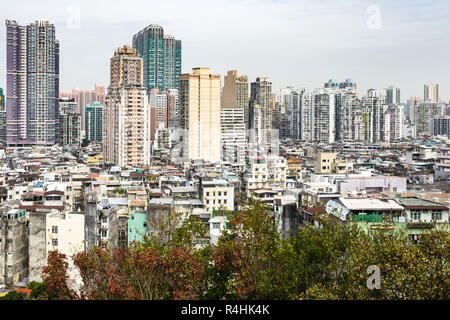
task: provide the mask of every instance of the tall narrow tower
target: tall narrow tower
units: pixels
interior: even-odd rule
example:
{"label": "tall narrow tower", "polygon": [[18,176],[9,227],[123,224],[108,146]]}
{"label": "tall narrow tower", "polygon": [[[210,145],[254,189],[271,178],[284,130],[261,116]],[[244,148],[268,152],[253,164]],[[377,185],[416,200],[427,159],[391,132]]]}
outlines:
{"label": "tall narrow tower", "polygon": [[104,141],[103,145],[105,158],[107,162],[122,166],[131,166],[140,167],[150,164],[150,116],[148,100],[146,88],[143,84],[143,61],[135,49],[128,46],[124,46],[116,51],[111,59],[110,72],[111,76],[103,119],[103,137]]}
{"label": "tall narrow tower", "polygon": [[59,43],[55,37],[55,26],[45,21],[38,21],[27,26],[21,26],[14,20],[6,20],[7,46],[7,145],[12,146],[35,145],[52,145],[57,141],[58,137],[59,65]]}
{"label": "tall narrow tower", "polygon": [[272,119],[272,114],[274,102],[272,95],[272,84],[268,78],[257,77],[255,82],[251,83],[251,88],[249,104],[248,128],[254,130],[256,141],[260,144],[271,143]]}
{"label": "tall narrow tower", "polygon": [[243,163],[245,160],[246,134],[246,128],[248,121],[248,107],[249,97],[248,92],[249,88],[248,77],[245,75],[239,76],[236,70],[230,70],[224,78],[224,85],[221,100],[221,130],[222,160],[229,161],[235,163]]}

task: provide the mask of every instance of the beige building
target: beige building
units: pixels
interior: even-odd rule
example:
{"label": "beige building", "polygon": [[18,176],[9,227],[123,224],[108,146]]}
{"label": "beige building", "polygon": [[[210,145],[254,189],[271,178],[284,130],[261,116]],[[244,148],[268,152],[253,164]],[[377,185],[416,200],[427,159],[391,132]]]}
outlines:
{"label": "beige building", "polygon": [[250,192],[260,189],[286,189],[286,177],[287,169],[286,158],[279,156],[262,156],[260,157],[252,157],[248,160],[250,161],[248,171],[246,174],[247,186],[247,190]]}
{"label": "beige building", "polygon": [[209,68],[193,68],[192,74],[182,74],[180,77],[180,99],[179,103],[180,109],[180,126],[187,131],[188,152],[187,156],[191,160],[219,161],[221,148],[220,145],[221,133],[220,110],[221,88],[221,82],[220,75],[211,74]]}
{"label": "beige building", "polygon": [[59,210],[51,209],[39,209],[30,215],[30,244],[32,244],[29,249],[29,275],[30,281],[42,281],[42,268],[46,265],[48,256],[51,251],[57,251],[66,255],[68,259],[69,283],[70,287],[78,287],[80,283],[79,273],[72,260],[74,254],[84,251],[85,229],[85,217],[83,212],[71,212],[63,211],[62,214]]}
{"label": "beige building", "polygon": [[221,101],[221,108],[226,109],[235,108],[244,110],[245,124],[247,127],[248,123],[248,114],[249,92],[249,87],[248,76],[245,75],[239,76],[236,70],[232,70],[227,72],[227,74],[224,78],[224,84]]}
{"label": "beige building", "polygon": [[214,211],[221,211],[225,210],[232,211],[234,208],[234,187],[228,184],[227,180],[214,180],[210,181],[202,181],[202,196],[206,211],[212,215]]}
{"label": "beige building", "polygon": [[438,102],[439,97],[438,92],[438,84],[435,84],[435,86],[432,82],[428,82],[428,83],[424,85],[424,101],[437,102]]}
{"label": "beige building", "polygon": [[146,88],[143,84],[143,60],[139,56],[135,49],[128,46],[124,46],[116,51],[111,61],[111,77],[103,120],[104,126],[103,138],[104,140],[103,146],[104,150],[105,162],[112,163],[121,166],[133,166],[138,167],[150,164],[150,111]]}
{"label": "beige building", "polygon": [[314,172],[317,174],[341,174],[349,172],[349,163],[343,158],[337,157],[337,154],[335,153],[319,152],[315,164]]}

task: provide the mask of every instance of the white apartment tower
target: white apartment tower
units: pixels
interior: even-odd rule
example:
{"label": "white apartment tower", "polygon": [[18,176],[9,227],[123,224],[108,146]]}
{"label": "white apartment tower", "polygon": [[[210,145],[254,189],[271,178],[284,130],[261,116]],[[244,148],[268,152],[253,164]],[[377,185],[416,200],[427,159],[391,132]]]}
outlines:
{"label": "white apartment tower", "polygon": [[245,110],[241,108],[221,108],[221,134],[222,156],[222,160],[234,163],[239,163],[241,164],[245,162],[246,139],[245,118]]}
{"label": "white apartment tower", "polygon": [[364,129],[364,140],[367,142],[374,143],[386,141],[390,141],[390,119],[387,112],[386,97],[376,90],[374,89],[369,89],[366,96],[362,97],[362,105]]}
{"label": "white apartment tower", "polygon": [[325,89],[319,89],[313,92],[313,97],[311,101],[313,105],[312,119],[313,121],[312,129],[313,135],[312,134],[313,141],[329,143],[333,143],[335,140],[335,120],[336,102],[336,98],[335,94],[330,92]]}

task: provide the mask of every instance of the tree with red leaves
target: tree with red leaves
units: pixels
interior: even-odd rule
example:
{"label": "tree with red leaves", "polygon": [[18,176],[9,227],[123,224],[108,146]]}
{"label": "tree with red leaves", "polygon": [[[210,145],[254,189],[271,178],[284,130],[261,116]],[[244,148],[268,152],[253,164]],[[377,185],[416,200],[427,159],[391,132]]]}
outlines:
{"label": "tree with red leaves", "polygon": [[42,269],[43,276],[43,280],[46,286],[46,290],[47,294],[45,298],[52,300],[64,300],[71,299],[75,298],[75,294],[68,286],[68,264],[66,255],[58,252],[59,251],[50,251],[47,260],[47,265]]}
{"label": "tree with red leaves", "polygon": [[205,280],[203,276],[206,263],[195,249],[194,244],[196,236],[205,236],[205,230],[202,222],[193,218],[187,218],[178,229],[173,229],[170,235],[164,234],[164,238],[153,238],[147,239],[142,243],[134,243],[130,247],[109,249],[95,248],[88,253],[82,252],[74,256],[74,264],[79,268],[83,282],[80,297],[84,299],[147,299],[151,300],[160,299],[196,299],[204,293]]}

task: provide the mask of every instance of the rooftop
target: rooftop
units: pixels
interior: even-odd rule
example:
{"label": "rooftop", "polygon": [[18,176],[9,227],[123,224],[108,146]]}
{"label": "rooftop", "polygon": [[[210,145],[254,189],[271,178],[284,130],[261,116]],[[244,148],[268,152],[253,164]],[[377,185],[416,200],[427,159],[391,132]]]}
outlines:
{"label": "rooftop", "polygon": [[360,199],[356,199],[346,198],[340,197],[339,199],[344,206],[351,210],[402,210],[405,208],[393,200],[384,200],[369,198]]}

